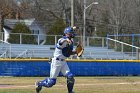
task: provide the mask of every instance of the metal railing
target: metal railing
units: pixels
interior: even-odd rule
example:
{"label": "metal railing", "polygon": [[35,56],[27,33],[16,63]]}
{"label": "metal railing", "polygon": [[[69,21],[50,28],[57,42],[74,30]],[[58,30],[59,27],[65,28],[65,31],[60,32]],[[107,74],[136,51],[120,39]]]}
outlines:
{"label": "metal railing", "polygon": [[[1,49],[0,50],[0,58],[4,57],[6,58],[8,58],[6,57],[11,58],[11,44],[7,42],[5,42],[2,40],[0,40]],[[3,45],[3,46],[2,47],[2,45]]]}
{"label": "metal railing", "polygon": [[[86,52],[86,48],[91,47],[92,47],[89,52],[88,50],[87,53],[86,53],[84,53],[82,58],[87,59],[85,58],[100,59],[111,59],[111,57],[112,55],[117,56],[115,53],[115,51],[99,51],[95,53],[95,47],[100,47],[110,49],[114,48],[117,51],[121,52],[122,56],[121,59],[139,59],[139,50],[140,48],[123,42],[114,39],[103,37],[86,37],[85,40],[86,41],[85,52]],[[25,48],[25,49],[21,51],[17,50],[14,50],[13,46],[10,45],[14,45],[6,42],[2,40],[0,40],[0,44],[4,44],[7,46],[0,46],[0,49],[4,51],[2,52],[1,50],[0,55],[0,57],[6,58],[20,58],[25,57],[32,58],[37,57],[39,58],[42,56],[44,59],[45,57],[47,58],[52,56],[53,52],[53,51],[49,49],[46,49],[44,48],[50,46],[48,45],[54,46],[59,38],[62,36],[60,35],[44,35],[45,39],[46,38],[44,42],[43,40],[44,46],[45,47],[36,49],[33,48],[29,49]],[[25,35],[29,35],[27,36],[33,35],[35,34],[16,34],[10,33],[14,35],[19,35],[19,38],[17,38],[19,41],[20,42],[16,45],[20,45],[23,46],[22,40],[24,36]],[[35,47],[40,47],[40,38],[39,40],[40,35],[36,35],[37,39],[37,43],[33,44],[27,44],[30,45],[38,45]],[[76,41],[82,40],[82,36],[76,36],[74,40],[75,40],[74,42],[78,42]],[[126,49],[124,49],[129,47],[132,48],[132,51],[126,51]],[[124,56],[129,55],[130,57],[131,58],[128,58]],[[14,49],[16,49],[20,48],[19,46]],[[137,56],[137,58],[133,58],[136,56]],[[38,54],[41,55],[38,57]],[[112,59],[115,59],[113,56]],[[118,59],[120,58],[115,58]],[[111,44],[110,42],[111,40]],[[76,43],[75,44],[76,47]],[[11,50],[12,48],[12,52]],[[117,43],[119,44],[116,44]],[[102,58],[99,58],[100,57]]]}
{"label": "metal railing", "polygon": [[[108,49],[113,46],[113,48],[117,51],[121,51],[122,53],[126,53],[132,56],[132,57],[135,56],[137,57],[135,58],[139,60],[139,53],[140,47],[134,46],[127,43],[122,42],[114,39],[108,38],[107,39],[107,44],[106,42],[107,46]],[[129,53],[130,49],[128,50],[126,50],[130,47],[131,49],[131,53],[130,51]],[[109,41],[113,41],[113,43],[109,43]],[[119,44],[120,45],[117,44],[118,42]],[[126,47],[124,47],[125,45]],[[128,48],[126,49],[124,48]],[[109,46],[109,44],[110,44],[110,45]],[[117,45],[118,45],[118,46],[117,47]]]}
{"label": "metal railing", "polygon": [[[51,35],[37,34],[33,34],[17,33],[9,33],[9,36],[12,35],[14,37],[16,37],[15,43],[14,41],[10,44],[28,44],[43,45],[55,45],[60,37],[62,37],[62,35]],[[92,37],[86,36],[85,39],[86,42],[85,46],[102,46],[102,47],[106,46],[105,40],[106,42],[106,37]],[[8,42],[9,37],[5,35],[4,36],[3,32],[0,32],[0,34],[2,37],[2,41],[7,42]],[[74,39],[75,44],[74,42],[75,46],[76,45],[78,41],[82,41],[83,36],[76,36]],[[26,38],[24,37],[34,37],[35,41],[36,42],[30,42],[26,41],[28,42],[23,42]]]}
{"label": "metal railing", "polygon": [[22,58],[26,57],[28,50],[26,50],[20,53],[20,54],[15,57],[15,59],[22,57]]}
{"label": "metal railing", "polygon": [[0,56],[0,58],[7,58],[6,54],[7,56],[7,51],[3,52]]}

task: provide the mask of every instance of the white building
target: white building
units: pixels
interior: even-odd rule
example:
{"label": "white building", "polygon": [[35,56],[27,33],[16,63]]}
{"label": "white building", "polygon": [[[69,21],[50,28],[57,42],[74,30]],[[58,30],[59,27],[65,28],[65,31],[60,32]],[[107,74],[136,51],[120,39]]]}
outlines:
{"label": "white building", "polygon": [[41,29],[41,27],[36,23],[34,18],[32,19],[26,19],[22,20],[12,19],[5,19],[4,22],[4,29],[3,27],[4,33],[4,40],[6,43],[9,37],[9,33],[10,35],[11,31],[15,25],[17,23],[22,22],[20,23],[25,23],[25,25],[29,27],[29,28],[32,32],[31,33],[35,35],[36,41],[40,43],[38,44],[44,44],[46,40],[46,37],[43,31],[43,29]]}

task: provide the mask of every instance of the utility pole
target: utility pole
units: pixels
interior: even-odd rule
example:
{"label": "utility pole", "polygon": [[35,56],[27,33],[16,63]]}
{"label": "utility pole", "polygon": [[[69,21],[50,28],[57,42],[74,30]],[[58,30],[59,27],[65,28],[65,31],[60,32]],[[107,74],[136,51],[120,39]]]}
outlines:
{"label": "utility pole", "polygon": [[85,47],[85,38],[86,26],[86,0],[84,0],[84,8],[83,17],[84,21],[83,28],[83,47]]}
{"label": "utility pole", "polygon": [[85,41],[86,37],[85,39],[86,33],[86,10],[94,4],[97,5],[99,3],[97,2],[93,2],[87,6],[86,4],[86,0],[84,0],[84,5],[83,18],[84,23],[83,24],[83,45],[85,48],[86,44],[85,43],[86,39]]}
{"label": "utility pole", "polygon": [[71,0],[71,27],[75,26],[74,25],[74,0]]}

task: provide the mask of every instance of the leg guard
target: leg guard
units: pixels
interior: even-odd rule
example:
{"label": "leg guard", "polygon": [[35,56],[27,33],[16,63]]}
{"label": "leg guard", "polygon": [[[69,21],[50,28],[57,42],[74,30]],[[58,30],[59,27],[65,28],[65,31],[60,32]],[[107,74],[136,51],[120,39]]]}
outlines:
{"label": "leg guard", "polygon": [[38,82],[38,86],[43,86],[48,88],[51,87],[56,84],[56,79],[50,78],[48,78],[42,81]]}
{"label": "leg guard", "polygon": [[66,74],[67,78],[67,85],[68,93],[71,93],[72,92],[75,80],[72,73],[70,72],[69,72]]}

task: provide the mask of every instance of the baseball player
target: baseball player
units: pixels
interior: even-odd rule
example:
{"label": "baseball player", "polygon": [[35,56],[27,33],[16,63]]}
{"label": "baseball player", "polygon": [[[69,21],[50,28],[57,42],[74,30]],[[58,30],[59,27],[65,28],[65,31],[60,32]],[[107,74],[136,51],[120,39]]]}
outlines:
{"label": "baseball player", "polygon": [[65,76],[67,77],[67,85],[68,93],[74,93],[73,90],[73,88],[75,80],[72,73],[71,73],[69,68],[67,64],[65,59],[68,57],[70,57],[70,55],[73,55],[77,53],[74,51],[73,50],[73,39],[71,39],[75,37],[75,35],[74,31],[75,27],[68,27],[64,29],[64,36],[63,34],[62,38],[59,39],[56,45],[56,47],[54,53],[54,57],[52,59],[50,73],[50,77],[45,79],[41,81],[36,82],[36,93],[39,93],[41,91],[42,87],[47,87],[47,88],[51,87],[56,84],[57,76],[58,76],[60,72]]}

